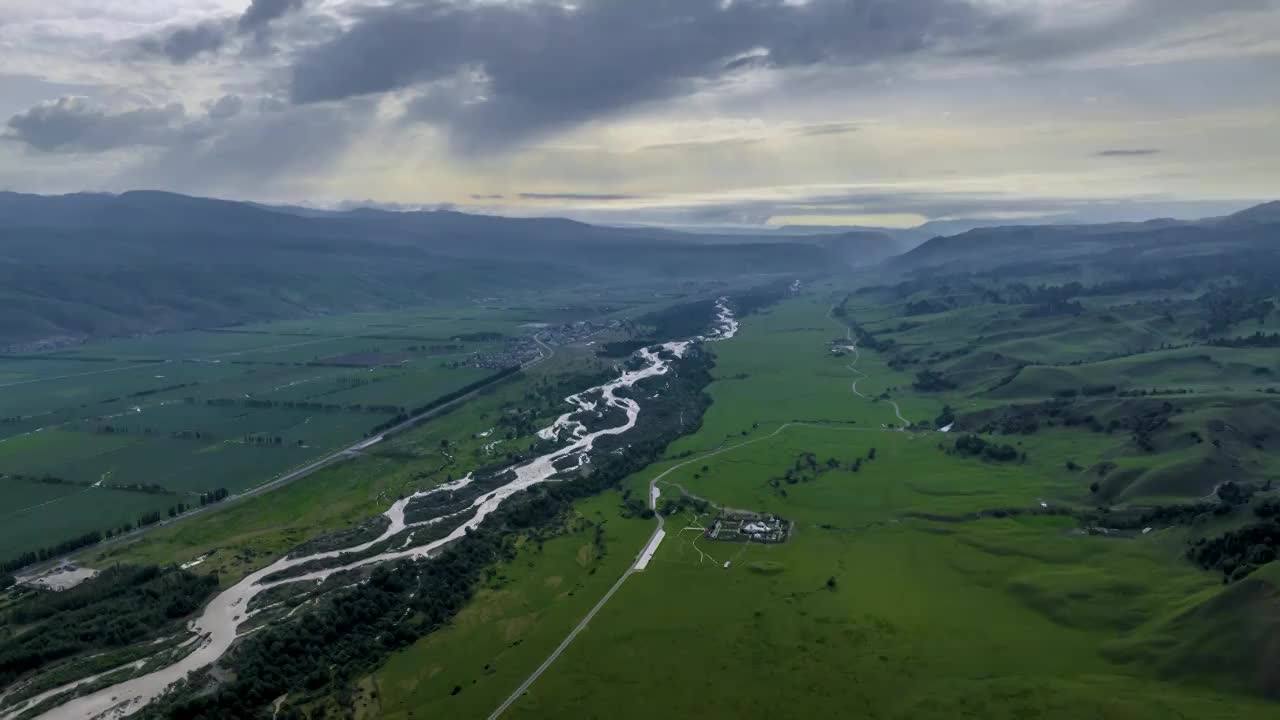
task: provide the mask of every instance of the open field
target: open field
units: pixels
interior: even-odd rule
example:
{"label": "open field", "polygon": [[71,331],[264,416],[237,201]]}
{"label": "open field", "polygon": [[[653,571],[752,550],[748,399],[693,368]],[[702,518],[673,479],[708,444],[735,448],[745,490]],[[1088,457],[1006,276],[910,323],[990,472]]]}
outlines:
{"label": "open field", "polygon": [[207,555],[200,571],[216,572],[225,587],[306,540],[356,526],[365,519],[384,511],[395,498],[458,478],[481,466],[507,461],[527,451],[536,439],[530,429],[545,426],[566,410],[562,398],[589,385],[597,373],[609,367],[594,356],[591,348],[571,345],[557,348],[553,359],[528,370],[508,381],[483,389],[478,396],[435,419],[309,476],[304,482],[293,483],[265,494],[149,533],[140,540],[106,550],[88,551],[82,557],[91,564],[188,562]]}
{"label": "open field", "polygon": [[[575,503],[559,533],[521,535],[517,553],[486,570],[473,598],[443,626],[360,673],[354,685],[307,693],[304,708],[331,717],[350,711],[360,718],[486,717],[533,673],[631,564],[655,525],[635,508],[657,475],[666,534],[646,568],[631,575],[586,627],[502,717],[811,716],[910,718],[1273,718],[1279,693],[1280,563],[1266,564],[1233,582],[1184,558],[1188,542],[1244,527],[1274,491],[1280,400],[1269,392],[1280,363],[1268,349],[1220,347],[1197,341],[1186,318],[1170,324],[1126,294],[1091,303],[1078,317],[1027,317],[1028,307],[992,302],[910,314],[911,294],[899,303],[829,283],[745,317],[735,339],[709,345],[717,360],[702,426],[668,446],[662,460],[628,477],[619,488]],[[568,388],[582,388],[605,364],[578,346],[422,426],[271,493],[151,533],[135,543],[84,553],[88,564],[201,562],[225,587],[310,539],[355,527],[403,496],[529,451],[531,432],[560,414]],[[76,464],[134,451],[135,418],[119,436],[68,426],[14,439],[23,453],[55,464],[59,433],[85,433],[95,439],[65,461]],[[702,533],[719,513],[715,506],[779,515],[794,524],[782,544],[713,542]],[[279,385],[277,399],[339,386],[350,369],[307,367],[326,373]],[[24,502],[72,502],[61,487],[26,483]],[[200,427],[215,435],[238,422],[235,408],[228,409]],[[1187,516],[1140,513],[1197,506],[1218,507]],[[1249,488],[1241,500],[1218,494],[1227,481]],[[354,371],[404,380],[399,368]],[[294,425],[263,425],[289,439]],[[182,418],[182,404],[156,410]]]}
{"label": "open field", "polygon": [[396,498],[459,477],[491,459],[481,448],[490,440],[475,436],[490,427],[502,408],[519,402],[527,390],[527,380],[487,388],[475,399],[440,417],[359,455],[320,470],[301,482],[293,483],[261,496],[152,532],[136,542],[102,551],[89,551],[84,557],[91,564],[188,562],[205,555],[209,558],[201,567],[202,571],[216,572],[225,586],[310,539],[358,525],[362,521],[385,510]]}
{"label": "open field", "polygon": [[[862,714],[868,717],[1001,717],[1271,717],[1276,707],[1258,696],[1271,688],[1267,645],[1240,639],[1236,654],[1202,644],[1207,636],[1239,637],[1243,629],[1277,616],[1274,598],[1280,577],[1271,565],[1232,587],[1181,558],[1189,529],[1174,525],[1136,536],[1088,535],[1074,514],[1092,508],[1094,475],[1068,469],[1068,461],[1112,458],[1127,464],[1176,465],[1185,449],[1158,446],[1154,454],[1136,451],[1129,436],[1062,427],[1009,439],[1027,459],[1008,464],[948,453],[957,435],[882,428],[897,421],[891,407],[850,393],[849,356],[835,357],[822,346],[838,334],[821,298],[800,298],[748,319],[739,338],[716,347],[719,363],[710,393],[716,399],[701,429],[670,447],[669,457],[750,443],[674,472],[661,486],[665,499],[686,491],[726,506],[775,513],[796,521],[794,537],[783,546],[708,543],[697,529],[710,519],[685,508],[667,519],[668,535],[647,570],[634,576],[505,717],[648,717],[676,713],[722,717]],[[911,373],[888,369],[886,354],[864,351],[856,367],[870,376],[858,388],[873,399],[887,390],[909,420],[930,424],[944,406],[996,407],[1006,401],[961,387],[942,393],[914,391]],[[490,664],[501,653],[426,638],[374,677],[400,677],[410,657],[439,668]],[[1225,395],[1221,382],[1196,387],[1208,396],[1175,422],[1208,423],[1198,414],[1236,405],[1257,393]],[[417,710],[457,709],[459,717],[486,717],[486,707],[472,707],[467,685],[458,696],[420,695]],[[1179,491],[1167,484],[1147,495],[1147,501],[1188,501],[1213,490],[1194,484]],[[936,350],[971,340],[952,318],[939,318]],[[382,684],[394,703],[366,708],[370,717],[405,717],[398,705],[413,692]],[[635,494],[671,463],[658,463],[626,485]],[[822,470],[804,470],[793,484],[782,478],[810,453]],[[1123,336],[1094,342],[1094,354],[1109,355],[1129,341]],[[1247,350],[1233,361],[1246,364],[1266,359]],[[555,574],[550,562],[524,585]],[[1137,363],[1145,355],[1102,363]]]}
{"label": "open field", "polygon": [[[559,318],[560,310],[449,307],[242,326],[215,331],[194,331],[103,342],[45,354],[0,358],[0,475],[55,479],[69,490],[9,520],[0,561],[92,531],[107,531],[135,522],[141,514],[196,504],[200,495],[222,488],[234,494],[252,488],[354,442],[396,416],[493,374],[496,370],[466,365],[469,354],[499,350],[508,337],[528,336],[530,318]],[[25,510],[32,505],[14,483],[0,484],[0,505]],[[119,503],[123,491],[105,491],[112,487],[149,486],[154,490]]]}
{"label": "open field", "polygon": [[[566,628],[576,622],[634,558],[634,548],[643,543],[650,530],[650,522],[620,517],[616,509],[620,501],[618,493],[607,493],[577,505],[578,522],[589,522],[576,531],[538,544],[525,543],[516,559],[497,567],[469,607],[447,627],[394,657],[378,672],[363,681],[357,707],[357,717],[409,718],[425,706],[450,717],[482,717],[492,710],[495,698],[504,697],[522,681],[530,666],[536,665],[559,643]],[[597,523],[605,526],[603,555],[593,537]]]}

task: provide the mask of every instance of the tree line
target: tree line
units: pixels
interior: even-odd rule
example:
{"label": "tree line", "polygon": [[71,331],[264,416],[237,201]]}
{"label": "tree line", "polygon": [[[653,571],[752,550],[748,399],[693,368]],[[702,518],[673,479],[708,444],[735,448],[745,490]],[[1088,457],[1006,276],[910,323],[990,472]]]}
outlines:
{"label": "tree line", "polygon": [[365,433],[365,437],[370,437],[408,421],[410,418],[441,407],[477,390],[507,378],[521,371],[521,366],[511,366],[445,394],[425,404],[398,414],[386,421],[375,426]]}

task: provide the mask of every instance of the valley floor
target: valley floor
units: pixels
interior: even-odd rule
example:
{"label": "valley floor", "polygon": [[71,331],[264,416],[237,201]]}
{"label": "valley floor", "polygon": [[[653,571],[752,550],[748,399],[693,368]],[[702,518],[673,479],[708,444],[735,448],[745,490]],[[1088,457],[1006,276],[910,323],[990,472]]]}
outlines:
{"label": "valley floor", "polygon": [[[374,662],[359,661],[355,683],[301,684],[273,704],[284,717],[447,718],[859,717],[876,718],[1271,718],[1280,713],[1280,565],[1258,553],[1205,567],[1186,558],[1188,546],[1254,524],[1277,495],[1270,423],[1277,358],[1258,349],[1201,346],[1124,296],[1070,318],[1033,318],[1020,306],[978,303],[925,313],[832,282],[740,315],[734,337],[703,346],[715,357],[708,410],[652,464],[598,495],[577,500],[555,524],[512,533],[510,551],[477,575],[476,592],[443,625]],[[578,347],[513,383],[497,386],[432,424],[266,496],[151,533],[140,543],[86,554],[92,565],[190,563],[228,587],[303,543],[326,542],[325,533],[361,533],[362,523],[402,497],[538,448],[537,428],[571,429],[563,397],[599,382],[604,369],[592,349]],[[705,532],[728,512],[755,512],[787,525],[785,543],[712,540]],[[670,430],[685,430],[684,404],[662,406],[656,391],[636,398],[642,413],[660,408]]]}
{"label": "valley floor", "polygon": [[[667,536],[644,571],[635,573],[502,717],[650,718],[657,716],[749,717],[846,716],[897,718],[1216,718],[1274,717],[1278,707],[1258,694],[1275,651],[1241,639],[1241,627],[1270,630],[1280,604],[1280,571],[1270,565],[1234,586],[1182,559],[1184,529],[1164,526],[1137,537],[1089,535],[1074,514],[1089,505],[1088,480],[1064,471],[1064,462],[1095,450],[1098,440],[1066,429],[1018,439],[1024,463],[994,463],[948,453],[957,435],[919,427],[908,432],[880,393],[912,382],[875,352],[836,356],[827,347],[846,331],[821,297],[792,300],[746,320],[740,337],[718,346],[714,403],[699,431],[678,441],[667,453],[685,465],[663,478],[659,508],[667,501]],[[362,683],[361,718],[488,717],[546,658],[634,559],[654,525],[617,515],[618,498],[605,496],[581,506],[611,529],[607,556],[589,559],[582,537],[559,537],[537,551],[526,548],[450,627],[399,653]],[[791,541],[780,545],[716,543],[702,536],[716,509],[673,504],[683,492],[728,507],[775,513],[795,522]],[[907,419],[929,422],[954,398],[891,390]],[[625,487],[637,498],[675,459],[635,475]]]}

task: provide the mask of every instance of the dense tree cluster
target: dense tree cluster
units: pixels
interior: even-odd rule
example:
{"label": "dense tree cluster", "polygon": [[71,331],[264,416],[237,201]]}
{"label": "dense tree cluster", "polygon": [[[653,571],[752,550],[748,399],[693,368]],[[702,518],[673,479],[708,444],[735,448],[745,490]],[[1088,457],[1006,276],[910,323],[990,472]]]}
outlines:
{"label": "dense tree cluster", "polygon": [[704,333],[716,317],[716,300],[707,299],[679,304],[645,314],[635,320],[636,325],[649,329],[645,336],[651,344],[694,336]]}
{"label": "dense tree cluster", "polygon": [[910,302],[904,308],[903,314],[907,316],[914,316],[941,313],[950,310],[955,306],[954,302],[948,302],[938,299],[929,298]]}
{"label": "dense tree cluster", "polygon": [[1187,549],[1187,557],[1204,568],[1222,570],[1224,582],[1234,582],[1247,576],[1260,566],[1274,561],[1280,548],[1280,521],[1274,517],[1266,521],[1252,524],[1226,532],[1215,538],[1200,538]]}
{"label": "dense tree cluster", "polygon": [[913,388],[922,392],[942,392],[954,389],[957,387],[955,383],[940,373],[931,369],[925,369],[918,372],[915,379],[912,384]]}
{"label": "dense tree cluster", "polygon": [[1013,446],[1006,444],[998,444],[990,442],[979,436],[971,434],[965,434],[954,441],[954,449],[957,453],[972,457],[978,457],[997,462],[1010,462],[1027,459],[1025,453],[1021,453]]}
{"label": "dense tree cluster", "polygon": [[196,574],[174,568],[120,566],[107,569],[92,579],[66,591],[30,590],[3,617],[8,626],[24,626],[24,632],[0,639],[0,686],[8,685],[20,676],[86,650],[121,647],[156,637],[167,630],[171,623],[194,612],[217,587],[216,576]]}
{"label": "dense tree cluster", "polygon": [[1265,334],[1259,331],[1252,335],[1232,338],[1219,338],[1212,340],[1209,344],[1220,347],[1235,348],[1273,348],[1280,347],[1280,333]]}
{"label": "dense tree cluster", "polygon": [[747,317],[779,302],[790,294],[791,280],[781,280],[732,294],[728,299],[729,304],[738,318]]}
{"label": "dense tree cluster", "polygon": [[224,500],[230,495],[226,488],[219,488],[213,491],[201,494],[199,501],[200,506],[205,506],[218,503]]}

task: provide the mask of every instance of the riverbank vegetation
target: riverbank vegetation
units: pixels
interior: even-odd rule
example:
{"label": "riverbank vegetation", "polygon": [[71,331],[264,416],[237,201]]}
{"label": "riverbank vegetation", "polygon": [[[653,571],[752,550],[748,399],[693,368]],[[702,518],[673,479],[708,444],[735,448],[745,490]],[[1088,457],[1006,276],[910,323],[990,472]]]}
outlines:
{"label": "riverbank vegetation", "polygon": [[182,620],[204,605],[217,586],[217,578],[172,568],[119,566],[110,568],[69,590],[21,589],[13,603],[0,612],[0,623],[5,629],[0,638],[0,685],[8,686],[33,673],[43,671],[60,662],[86,652],[116,650],[155,639],[168,632],[180,632]]}

